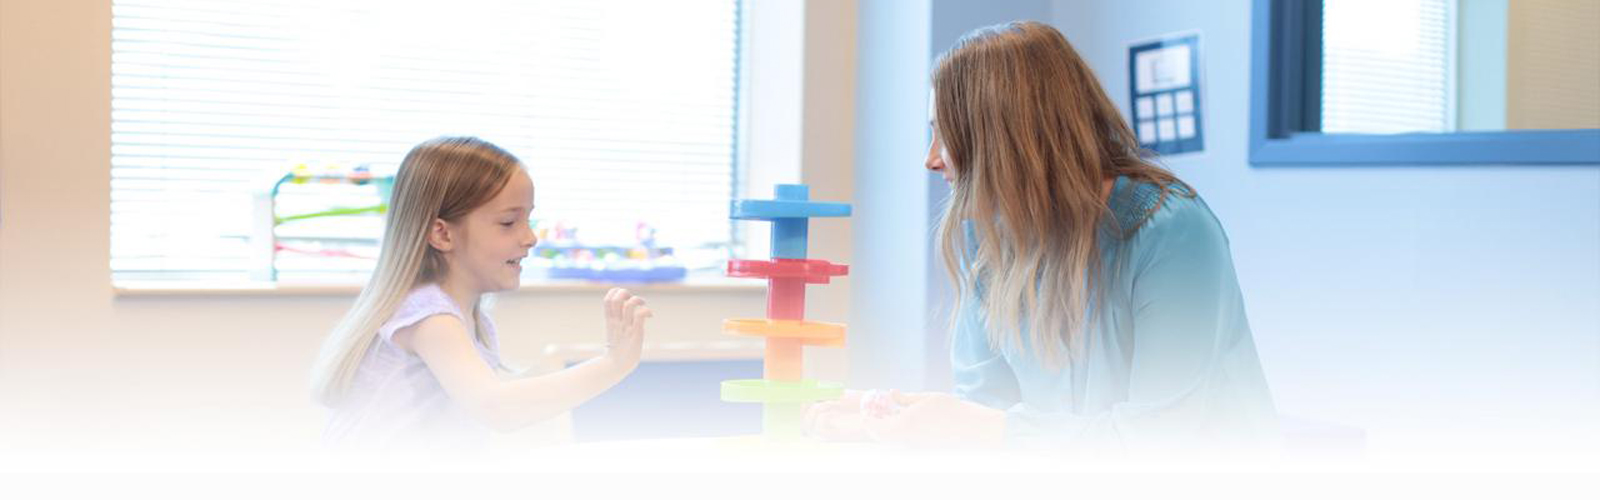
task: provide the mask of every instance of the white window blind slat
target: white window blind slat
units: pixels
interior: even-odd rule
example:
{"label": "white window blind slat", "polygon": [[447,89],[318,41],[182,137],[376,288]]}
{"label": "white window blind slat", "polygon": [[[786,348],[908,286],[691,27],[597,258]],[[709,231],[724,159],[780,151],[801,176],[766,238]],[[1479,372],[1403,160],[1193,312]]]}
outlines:
{"label": "white window blind slat", "polygon": [[1323,55],[1321,109],[1321,131],[1328,133],[1378,133],[1441,132],[1453,130],[1454,0],[1329,0],[1323,3]]}
{"label": "white window blind slat", "polygon": [[[477,135],[506,148],[527,162],[539,188],[536,216],[588,228],[645,222],[655,227],[661,244],[688,248],[727,247],[733,237],[725,205],[734,194],[734,140],[738,12],[736,0],[578,2],[474,0],[439,2],[352,0],[114,0],[112,40],[112,268],[115,279],[243,279],[250,271],[251,195],[269,175],[298,163],[368,165],[376,171],[392,171],[411,145],[441,135]],[[381,232],[377,216],[291,221],[278,227],[281,238]],[[280,269],[336,273],[362,270],[362,259],[315,258],[318,242],[308,238],[280,257]],[[314,200],[283,196],[280,209],[292,210],[372,199],[358,194],[322,194]]]}

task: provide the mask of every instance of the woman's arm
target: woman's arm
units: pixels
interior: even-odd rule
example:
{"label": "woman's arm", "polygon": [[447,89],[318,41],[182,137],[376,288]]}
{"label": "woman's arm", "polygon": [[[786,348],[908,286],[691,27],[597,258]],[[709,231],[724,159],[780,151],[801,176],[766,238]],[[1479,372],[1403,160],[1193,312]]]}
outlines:
{"label": "woman's arm", "polygon": [[552,374],[503,380],[479,356],[469,334],[460,320],[454,316],[440,315],[427,318],[411,328],[396,333],[395,340],[397,344],[418,354],[454,401],[480,421],[498,430],[507,431],[535,423],[572,409],[617,384],[637,366],[642,343],[644,323],[652,314],[641,298],[633,297],[623,290],[614,289],[607,295],[605,303],[608,346],[606,354]]}
{"label": "woman's arm", "polygon": [[[907,395],[901,413],[866,423],[880,438],[911,444],[939,444],[958,439],[968,442],[996,441],[998,433],[1012,440],[1055,447],[1105,446],[1111,447],[1180,446],[1195,438],[1224,438],[1219,430],[1250,432],[1251,419],[1270,414],[1270,398],[1261,382],[1225,235],[1210,214],[1197,200],[1144,228],[1130,258],[1134,277],[1128,305],[1133,325],[1126,399],[1100,411],[1081,412],[1070,409],[1044,409],[1020,399],[1013,372],[989,363],[1005,363],[1002,356],[985,357],[979,343],[956,341],[958,363],[964,348],[974,363],[957,367],[956,397],[932,393]],[[1217,418],[1228,411],[1245,411],[1247,415],[1230,416],[1225,423]],[[1228,370],[1230,363],[1251,363],[1238,369]],[[1229,356],[1248,349],[1248,356]],[[1263,401],[1242,401],[1258,397]]]}
{"label": "woman's arm", "polygon": [[[1197,440],[1231,440],[1250,431],[1248,421],[1272,412],[1258,366],[1226,237],[1212,213],[1197,199],[1168,199],[1172,210],[1159,212],[1131,242],[1130,269],[1133,274],[1129,304],[1133,332],[1125,400],[1098,412],[1044,411],[1027,404],[1016,404],[1007,410],[1007,436],[1065,445],[1152,448],[1184,447],[1200,444]],[[1245,401],[1258,396],[1263,401]]]}

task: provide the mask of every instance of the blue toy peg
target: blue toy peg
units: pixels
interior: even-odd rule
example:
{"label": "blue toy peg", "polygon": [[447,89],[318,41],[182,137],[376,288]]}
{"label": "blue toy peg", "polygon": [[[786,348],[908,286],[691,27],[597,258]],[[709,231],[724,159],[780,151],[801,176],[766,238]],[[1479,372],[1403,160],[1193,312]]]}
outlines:
{"label": "blue toy peg", "polygon": [[773,222],[771,246],[773,258],[796,259],[805,259],[807,254],[808,222],[809,217],[841,217],[851,215],[851,205],[844,203],[809,201],[809,187],[802,184],[780,184],[775,187],[775,200],[734,200],[730,205],[731,218],[739,220],[768,220]]}

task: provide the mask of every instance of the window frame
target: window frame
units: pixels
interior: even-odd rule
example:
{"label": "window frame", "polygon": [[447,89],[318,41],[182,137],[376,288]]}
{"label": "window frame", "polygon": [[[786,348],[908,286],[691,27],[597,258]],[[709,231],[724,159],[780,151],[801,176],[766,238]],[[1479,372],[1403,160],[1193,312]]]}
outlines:
{"label": "window frame", "polygon": [[1314,166],[1337,165],[1361,166],[1476,165],[1575,165],[1600,163],[1600,129],[1483,131],[1475,132],[1387,134],[1325,134],[1320,132],[1321,32],[1321,0],[1253,0],[1252,22],[1249,160],[1252,166]]}

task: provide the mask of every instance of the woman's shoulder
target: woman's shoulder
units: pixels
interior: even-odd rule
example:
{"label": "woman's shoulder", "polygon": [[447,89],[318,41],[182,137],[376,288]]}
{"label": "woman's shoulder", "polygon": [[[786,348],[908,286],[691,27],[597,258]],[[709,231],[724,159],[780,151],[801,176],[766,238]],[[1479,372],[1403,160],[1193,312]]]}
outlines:
{"label": "woman's shoulder", "polygon": [[1204,200],[1193,188],[1181,183],[1160,184],[1151,182],[1120,178],[1110,207],[1125,238],[1131,240],[1136,247],[1174,239],[1197,240],[1190,243],[1212,241],[1225,245],[1227,241],[1219,221]]}

